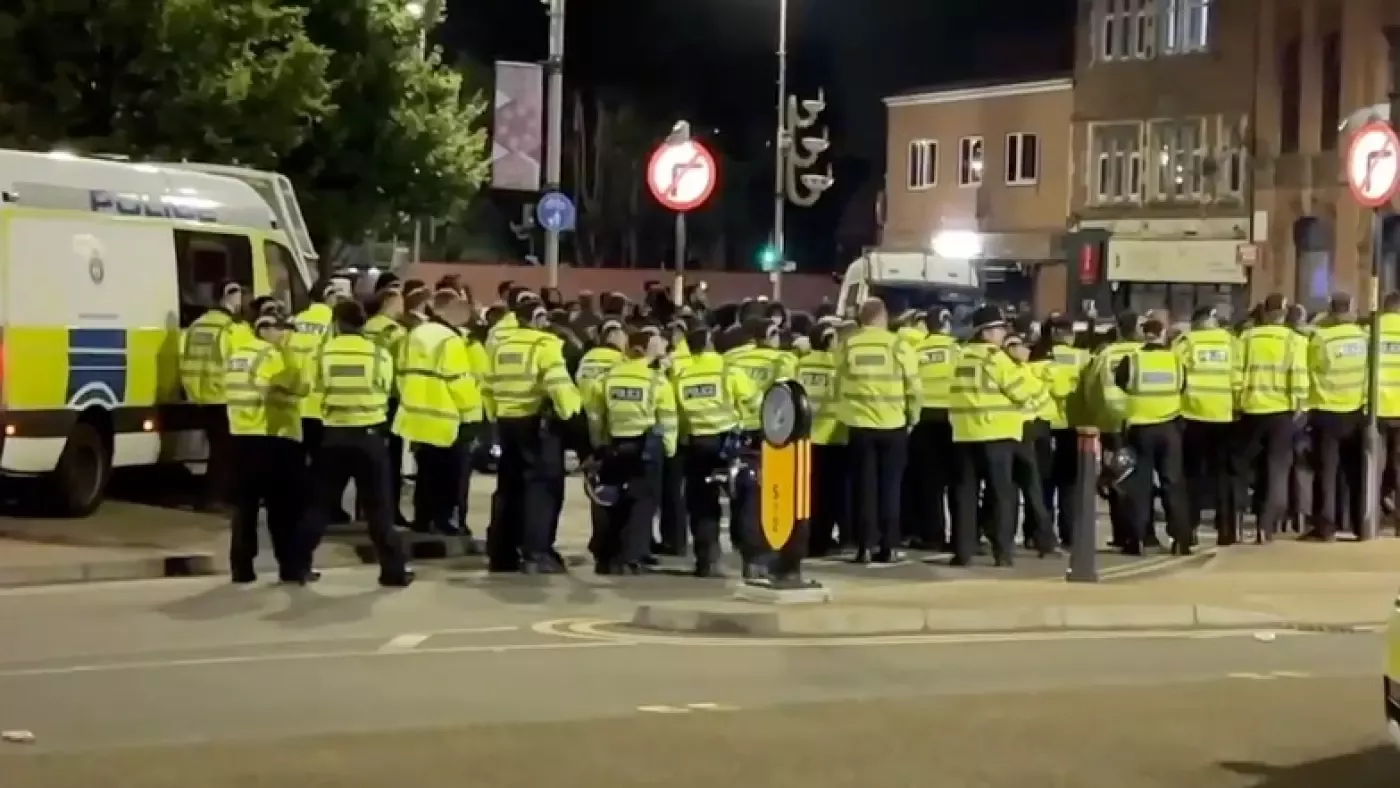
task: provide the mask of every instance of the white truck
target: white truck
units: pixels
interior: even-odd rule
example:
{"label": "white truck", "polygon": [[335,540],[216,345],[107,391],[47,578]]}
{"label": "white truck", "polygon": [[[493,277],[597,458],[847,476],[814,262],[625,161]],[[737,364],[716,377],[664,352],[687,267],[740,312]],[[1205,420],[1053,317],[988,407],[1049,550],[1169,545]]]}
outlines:
{"label": "white truck", "polygon": [[955,324],[984,297],[977,258],[944,256],[931,252],[885,251],[875,250],[867,252],[849,265],[843,278],[837,304],[838,314],[849,317],[853,316],[860,303],[871,297],[881,298],[894,313],[909,309],[927,310],[943,308],[953,313]]}

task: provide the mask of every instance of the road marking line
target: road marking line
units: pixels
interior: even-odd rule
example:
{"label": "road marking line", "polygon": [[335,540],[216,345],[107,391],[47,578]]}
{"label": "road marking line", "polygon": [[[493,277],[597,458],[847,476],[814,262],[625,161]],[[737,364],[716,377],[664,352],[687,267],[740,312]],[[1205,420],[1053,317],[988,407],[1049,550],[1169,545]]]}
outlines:
{"label": "road marking line", "polygon": [[738,707],[730,705],[710,702],[692,703],[686,704],[686,708],[699,711],[712,711],[716,712],[733,711],[737,711]]}
{"label": "road marking line", "polygon": [[406,650],[411,650],[415,648],[428,640],[432,636],[423,634],[402,634],[391,639],[379,647],[378,651],[382,652]]}
{"label": "road marking line", "polygon": [[[606,642],[636,646],[773,647],[876,647],[900,645],[949,645],[1116,640],[1152,640],[1173,639],[1206,640],[1253,637],[1253,630],[1071,630],[1040,632],[961,634],[918,634],[851,637],[847,636],[774,638],[718,637],[654,634],[636,631],[612,632],[604,628],[628,625],[628,621],[597,619],[560,619],[537,623],[530,628],[538,634],[567,638],[583,642]],[[1282,630],[1276,634],[1280,637],[1303,637],[1317,634],[1302,631]]]}
{"label": "road marking line", "polygon": [[1308,673],[1292,671],[1275,671],[1271,674],[1276,677],[1283,678],[1301,679],[1310,677]]}
{"label": "road marking line", "polygon": [[1273,676],[1259,673],[1242,672],[1228,674],[1228,678],[1236,679],[1257,680],[1268,680],[1274,678]]}
{"label": "road marking line", "polygon": [[316,660],[382,658],[451,654],[488,653],[536,651],[559,651],[590,648],[623,647],[632,645],[624,642],[576,641],[564,643],[501,645],[490,646],[484,645],[427,648],[410,650],[325,652],[228,656],[178,660],[118,662],[103,664],[73,665],[60,667],[16,669],[0,669],[0,679],[149,670],[170,668],[209,667]]}
{"label": "road marking line", "polygon": [[668,714],[683,714],[690,713],[691,709],[683,707],[679,707],[662,705],[648,705],[646,706],[638,706],[637,711],[649,713]]}
{"label": "road marking line", "polygon": [[1228,678],[1253,680],[1298,679],[1310,678],[1310,674],[1294,671],[1273,671],[1266,673],[1258,673],[1246,672],[1232,673],[1228,674]]}

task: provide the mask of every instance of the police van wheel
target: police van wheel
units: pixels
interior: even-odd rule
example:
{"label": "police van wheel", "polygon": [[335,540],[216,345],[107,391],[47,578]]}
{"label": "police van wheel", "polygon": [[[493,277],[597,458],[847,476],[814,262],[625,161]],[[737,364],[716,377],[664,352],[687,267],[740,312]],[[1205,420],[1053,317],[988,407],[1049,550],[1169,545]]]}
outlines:
{"label": "police van wheel", "polygon": [[79,421],[70,433],[58,464],[50,479],[51,499],[59,515],[69,517],[82,517],[92,514],[102,502],[110,475],[112,461],[107,443],[93,425]]}

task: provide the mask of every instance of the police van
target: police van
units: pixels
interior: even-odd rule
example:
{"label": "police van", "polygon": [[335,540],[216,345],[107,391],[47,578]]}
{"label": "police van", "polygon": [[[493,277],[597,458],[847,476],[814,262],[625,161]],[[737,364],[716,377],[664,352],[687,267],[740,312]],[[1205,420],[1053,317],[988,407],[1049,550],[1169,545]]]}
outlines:
{"label": "police van", "polygon": [[879,297],[893,314],[912,309],[926,311],[942,308],[951,311],[956,326],[960,319],[967,317],[984,296],[976,259],[946,257],[929,252],[874,251],[867,252],[848,266],[842,281],[837,307],[838,314],[852,319],[860,304],[868,298]]}
{"label": "police van", "polygon": [[289,182],[274,173],[198,164],[155,164],[0,149],[0,476],[41,478],[55,513],[81,517],[98,508],[113,468],[200,461],[207,455],[191,405],[184,403],[179,378],[180,333],[212,303],[220,280],[231,279],[251,284],[256,294],[273,294],[296,306],[305,302],[316,262]]}

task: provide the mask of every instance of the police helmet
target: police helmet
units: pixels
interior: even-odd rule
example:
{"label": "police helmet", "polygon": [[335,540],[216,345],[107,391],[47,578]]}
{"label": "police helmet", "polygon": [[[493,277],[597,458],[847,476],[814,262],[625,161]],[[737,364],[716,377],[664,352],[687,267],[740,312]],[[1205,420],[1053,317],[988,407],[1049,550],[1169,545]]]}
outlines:
{"label": "police helmet", "polygon": [[592,503],[603,508],[608,508],[614,506],[621,500],[624,490],[621,485],[611,484],[604,480],[599,468],[593,467],[585,471],[584,484],[585,494]]}
{"label": "police helmet", "polygon": [[1100,489],[1116,489],[1134,472],[1136,465],[1136,455],[1129,447],[1123,447],[1116,450],[1104,453],[1102,460],[1099,483]]}

